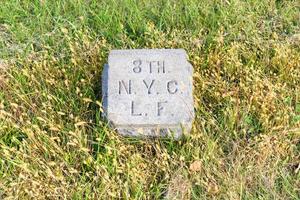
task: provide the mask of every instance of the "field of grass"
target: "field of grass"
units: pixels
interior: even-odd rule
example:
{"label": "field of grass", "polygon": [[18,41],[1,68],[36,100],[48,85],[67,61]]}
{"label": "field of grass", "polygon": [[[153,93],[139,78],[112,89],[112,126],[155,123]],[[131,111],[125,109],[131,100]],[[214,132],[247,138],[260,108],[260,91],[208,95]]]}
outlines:
{"label": "field of grass", "polygon": [[[300,1],[268,0],[88,0],[67,0],[63,1],[47,0],[1,0],[0,5],[0,199],[204,199],[300,199]],[[194,69],[194,93],[196,117],[191,135],[179,141],[164,139],[152,139],[142,140],[119,137],[101,117],[101,73],[110,49],[128,49],[133,48],[185,48]]]}

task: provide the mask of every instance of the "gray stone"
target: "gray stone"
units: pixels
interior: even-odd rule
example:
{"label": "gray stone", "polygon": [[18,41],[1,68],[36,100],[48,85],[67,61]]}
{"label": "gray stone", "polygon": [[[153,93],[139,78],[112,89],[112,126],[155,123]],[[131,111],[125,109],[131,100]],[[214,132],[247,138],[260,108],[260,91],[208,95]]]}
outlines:
{"label": "gray stone", "polygon": [[128,136],[171,136],[177,139],[190,132],[194,115],[194,107],[192,91],[192,79],[193,69],[191,65],[187,60],[187,56],[185,50],[181,49],[138,49],[134,50],[112,50],[109,55],[108,64],[104,66],[102,77],[102,86],[104,114],[109,122],[120,134]]}

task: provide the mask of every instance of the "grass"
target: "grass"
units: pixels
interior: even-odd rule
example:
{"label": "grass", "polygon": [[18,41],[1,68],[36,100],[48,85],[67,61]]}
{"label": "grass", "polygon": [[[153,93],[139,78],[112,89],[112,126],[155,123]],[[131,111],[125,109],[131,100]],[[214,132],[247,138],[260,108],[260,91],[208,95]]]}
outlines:
{"label": "grass", "polygon": [[[222,0],[218,1],[176,0],[138,0],[102,0],[30,1],[1,0],[0,8],[0,199],[162,199],[166,197],[180,199],[300,199],[300,1]],[[180,141],[162,139],[142,140],[121,137],[111,129],[101,117],[101,72],[110,50],[129,48],[183,48],[188,52],[190,61],[194,68],[194,93],[196,117],[191,135]]]}

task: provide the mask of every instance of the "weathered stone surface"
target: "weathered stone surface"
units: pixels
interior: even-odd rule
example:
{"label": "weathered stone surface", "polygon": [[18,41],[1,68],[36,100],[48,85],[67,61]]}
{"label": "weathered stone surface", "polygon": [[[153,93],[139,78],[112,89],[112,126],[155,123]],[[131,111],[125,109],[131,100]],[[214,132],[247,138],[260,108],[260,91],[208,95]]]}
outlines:
{"label": "weathered stone surface", "polygon": [[172,136],[177,139],[184,133],[188,133],[191,128],[194,115],[194,108],[192,92],[192,75],[193,71],[192,66],[188,63],[186,52],[182,49],[138,49],[134,50],[112,50],[109,55],[108,64],[104,67],[102,79],[103,83],[103,105],[106,117],[111,124],[120,134],[130,136]]}

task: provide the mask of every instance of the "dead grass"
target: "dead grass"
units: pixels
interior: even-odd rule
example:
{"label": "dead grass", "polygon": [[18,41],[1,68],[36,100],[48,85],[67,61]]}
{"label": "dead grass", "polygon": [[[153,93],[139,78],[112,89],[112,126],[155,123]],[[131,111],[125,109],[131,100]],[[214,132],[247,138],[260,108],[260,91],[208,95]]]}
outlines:
{"label": "dead grass", "polygon": [[170,200],[181,200],[190,199],[191,197],[191,188],[192,186],[190,181],[185,170],[183,169],[179,169],[178,171],[174,173],[169,182],[168,189],[167,187],[166,195],[165,199]]}

